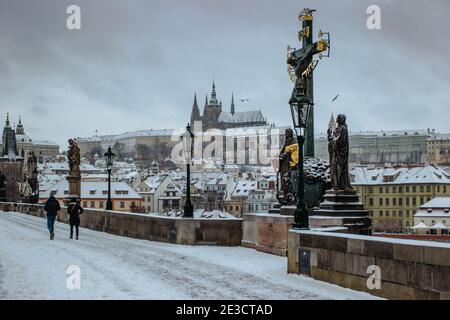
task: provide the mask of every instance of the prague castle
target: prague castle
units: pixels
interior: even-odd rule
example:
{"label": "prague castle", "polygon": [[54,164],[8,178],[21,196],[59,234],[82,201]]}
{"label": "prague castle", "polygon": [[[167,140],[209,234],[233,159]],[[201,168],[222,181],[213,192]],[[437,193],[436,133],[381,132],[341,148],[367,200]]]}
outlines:
{"label": "prague castle", "polygon": [[268,125],[266,120],[260,110],[256,111],[236,112],[234,97],[232,94],[230,110],[229,112],[223,111],[222,102],[218,100],[216,92],[215,83],[213,83],[210,100],[207,94],[206,98],[203,113],[201,116],[197,100],[197,96],[195,94],[191,115],[191,126],[198,121],[202,123],[202,129],[205,131],[212,128],[219,129],[224,129],[246,127],[251,127],[264,126]]}

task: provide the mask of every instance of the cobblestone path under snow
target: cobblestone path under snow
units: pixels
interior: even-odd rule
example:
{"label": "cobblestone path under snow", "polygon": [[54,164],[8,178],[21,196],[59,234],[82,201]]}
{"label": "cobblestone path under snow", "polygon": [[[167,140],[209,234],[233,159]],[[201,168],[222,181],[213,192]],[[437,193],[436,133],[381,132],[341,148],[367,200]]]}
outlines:
{"label": "cobblestone path under snow", "polygon": [[[0,212],[0,299],[374,299],[369,295],[297,275],[287,275],[286,258],[260,253],[250,249],[238,247],[225,247],[183,246],[132,239],[84,229],[80,229],[80,240],[69,240],[68,235],[69,226],[56,222],[56,237],[54,241],[49,240],[45,219],[17,213]],[[80,271],[81,289],[72,291],[66,287],[68,266],[78,266]]]}

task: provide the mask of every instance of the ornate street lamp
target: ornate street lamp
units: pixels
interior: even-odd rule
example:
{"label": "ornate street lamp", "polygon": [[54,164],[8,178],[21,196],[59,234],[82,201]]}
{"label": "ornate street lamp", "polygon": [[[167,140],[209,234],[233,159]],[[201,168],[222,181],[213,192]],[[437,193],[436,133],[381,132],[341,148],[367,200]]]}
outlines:
{"label": "ornate street lamp", "polygon": [[296,229],[309,229],[309,213],[306,207],[304,185],[304,145],[306,137],[305,137],[309,115],[312,105],[311,101],[304,95],[304,91],[300,89],[299,94],[294,101],[290,104],[293,123],[297,138],[298,147],[298,163],[297,196],[297,207],[294,216],[295,220],[294,227]]}
{"label": "ornate street lamp", "polygon": [[190,168],[192,160],[193,155],[194,139],[194,135],[191,130],[191,126],[188,124],[186,127],[186,131],[183,137],[184,147],[184,155],[186,163],[187,173],[186,199],[184,207],[184,212],[183,217],[192,218],[193,216],[193,206],[191,201],[190,188],[191,190],[190,172]]}
{"label": "ornate street lamp", "polygon": [[110,145],[108,149],[108,150],[104,155],[105,157],[108,174],[108,197],[106,205],[106,210],[113,210],[113,205],[111,195],[111,171],[112,173],[114,159],[116,155],[112,152],[111,147]]}

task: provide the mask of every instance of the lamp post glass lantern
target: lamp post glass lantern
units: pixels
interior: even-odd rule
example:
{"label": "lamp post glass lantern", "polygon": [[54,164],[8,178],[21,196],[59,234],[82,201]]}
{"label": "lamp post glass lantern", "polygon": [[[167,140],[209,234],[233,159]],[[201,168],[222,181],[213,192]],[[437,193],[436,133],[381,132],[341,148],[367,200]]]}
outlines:
{"label": "lamp post glass lantern", "polygon": [[312,104],[308,98],[304,96],[300,96],[295,103],[290,104],[292,118],[295,132],[297,136],[298,150],[298,166],[297,170],[298,174],[297,183],[297,207],[294,216],[295,219],[294,228],[299,229],[309,229],[309,214],[305,203],[304,180],[304,145],[306,137],[305,136],[309,114]]}
{"label": "lamp post glass lantern", "polygon": [[112,152],[111,148],[109,145],[108,151],[104,154],[108,173],[108,197],[106,205],[106,210],[113,210],[113,205],[111,195],[111,174],[113,167],[114,160],[116,155]]}
{"label": "lamp post glass lantern", "polygon": [[191,190],[190,173],[190,168],[193,156],[194,136],[192,132],[189,123],[186,128],[186,131],[183,137],[184,149],[184,155],[186,163],[187,176],[186,195],[186,201],[184,207],[184,212],[183,217],[193,217],[193,206],[191,201],[190,188]]}

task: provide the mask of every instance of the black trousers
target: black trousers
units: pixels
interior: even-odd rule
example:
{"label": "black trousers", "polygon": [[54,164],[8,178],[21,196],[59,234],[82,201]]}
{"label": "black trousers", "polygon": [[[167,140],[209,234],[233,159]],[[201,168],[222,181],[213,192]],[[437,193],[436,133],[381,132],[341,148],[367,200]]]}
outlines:
{"label": "black trousers", "polygon": [[73,227],[75,227],[76,231],[76,235],[78,238],[79,234],[79,225],[77,224],[70,224],[70,236],[73,237]]}

